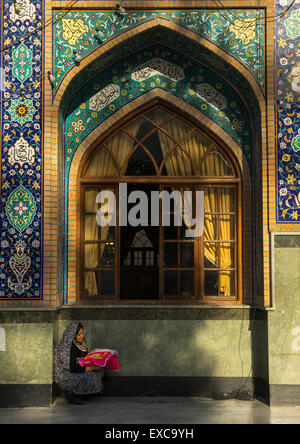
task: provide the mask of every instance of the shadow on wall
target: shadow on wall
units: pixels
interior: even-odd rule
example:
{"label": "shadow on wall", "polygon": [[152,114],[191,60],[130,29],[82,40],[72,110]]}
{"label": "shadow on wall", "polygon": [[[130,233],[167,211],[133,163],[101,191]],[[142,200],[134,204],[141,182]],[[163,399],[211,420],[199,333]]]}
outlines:
{"label": "shadow on wall", "polygon": [[[204,320],[159,320],[134,320],[88,321],[84,323],[90,350],[97,347],[110,348],[115,348],[119,350],[120,373],[107,372],[108,378],[104,383],[106,396],[199,396],[217,399],[228,399],[239,396],[242,387],[243,393],[240,399],[253,399],[254,387],[251,370],[249,378],[248,367],[253,365],[251,355],[252,351],[249,327],[241,322],[224,320],[220,322],[213,320],[208,321]],[[241,327],[243,354],[241,359],[238,351],[240,327]],[[247,375],[240,372],[241,362],[244,358],[247,362]],[[251,326],[255,330],[256,326]]]}

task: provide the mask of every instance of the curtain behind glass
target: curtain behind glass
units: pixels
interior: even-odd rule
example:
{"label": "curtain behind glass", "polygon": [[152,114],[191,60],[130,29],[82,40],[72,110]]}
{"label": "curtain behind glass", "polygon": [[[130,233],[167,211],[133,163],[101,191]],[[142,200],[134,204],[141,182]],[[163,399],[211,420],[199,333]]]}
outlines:
{"label": "curtain behind glass", "polygon": [[[165,164],[167,172],[169,176],[189,176],[193,175],[192,165],[189,159],[185,156],[181,150],[177,148],[168,158]],[[216,149],[214,153],[208,155],[205,160],[200,169],[201,176],[214,176],[223,177],[228,176],[230,168],[227,162]],[[199,165],[199,163],[211,142],[207,138],[199,139],[198,133],[194,132],[189,138],[184,141],[184,147],[191,157],[195,165]],[[232,268],[231,249],[224,245],[220,249],[220,257],[218,262],[216,243],[206,244],[204,253],[208,260],[219,268]],[[186,126],[183,121],[177,120],[170,122],[163,127],[177,141],[183,138],[186,132]],[[217,203],[218,196],[216,195],[217,189],[213,189],[207,188],[205,195],[205,213],[218,212]],[[230,272],[220,272],[220,290],[225,297],[231,295],[231,285]],[[220,232],[221,240],[230,240],[231,226],[231,221],[230,217],[223,216],[220,220]],[[204,231],[206,240],[216,240],[218,235],[215,231],[215,227],[212,216],[205,217],[205,224]],[[226,189],[220,191],[221,198],[220,211],[227,213],[231,211],[232,201],[231,193]],[[162,152],[165,157],[175,143],[167,136],[162,131],[158,131]],[[163,122],[163,110],[156,110],[156,116],[157,122]]]}
{"label": "curtain behind glass", "polygon": [[[118,175],[118,171],[115,163],[111,155],[106,149],[100,148],[94,155],[90,161],[85,175],[88,177],[98,177],[100,182],[102,177],[112,177]],[[121,132],[119,132],[109,141],[108,145],[112,152],[117,158],[121,166],[129,154],[135,143]],[[106,241],[110,226],[101,227],[101,232],[100,239],[98,239],[98,226],[95,218],[85,216],[85,240],[97,240]],[[99,265],[98,248],[98,244],[85,244],[85,268],[97,268]],[[96,272],[92,271],[87,271],[85,277],[85,292],[91,295],[98,295]],[[86,212],[98,212],[98,205],[96,202],[96,197],[100,190],[88,190],[85,195],[85,204]],[[136,137],[140,127],[140,121],[136,121],[132,126],[133,135]],[[101,243],[100,253],[101,258],[105,247],[105,243]]]}

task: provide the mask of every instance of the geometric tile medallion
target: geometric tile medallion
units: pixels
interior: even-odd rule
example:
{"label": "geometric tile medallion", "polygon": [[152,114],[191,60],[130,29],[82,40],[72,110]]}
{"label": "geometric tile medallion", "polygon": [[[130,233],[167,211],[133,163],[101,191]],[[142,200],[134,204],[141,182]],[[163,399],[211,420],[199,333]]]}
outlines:
{"label": "geometric tile medallion", "polygon": [[8,198],[5,210],[9,221],[13,227],[19,231],[21,234],[32,222],[36,213],[37,207],[33,196],[30,191],[25,189],[23,185],[21,185],[12,192]]}

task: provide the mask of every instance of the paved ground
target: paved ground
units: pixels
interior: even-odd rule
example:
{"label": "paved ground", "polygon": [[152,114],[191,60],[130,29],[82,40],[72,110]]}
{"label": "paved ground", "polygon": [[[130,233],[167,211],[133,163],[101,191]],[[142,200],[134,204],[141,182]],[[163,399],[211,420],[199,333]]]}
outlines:
{"label": "paved ground", "polygon": [[71,405],[60,397],[52,408],[36,408],[0,409],[0,424],[28,424],[32,423],[53,424],[159,424],[292,424],[300,424],[300,407],[271,408],[257,401],[219,400],[205,400],[197,398],[169,398],[104,398],[94,399],[83,406]]}

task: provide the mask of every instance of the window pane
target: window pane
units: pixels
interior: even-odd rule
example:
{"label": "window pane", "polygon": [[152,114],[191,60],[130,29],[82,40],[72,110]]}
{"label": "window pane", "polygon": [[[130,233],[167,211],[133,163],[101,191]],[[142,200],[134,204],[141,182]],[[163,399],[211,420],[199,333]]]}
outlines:
{"label": "window pane", "polygon": [[204,267],[207,268],[218,268],[218,244],[216,243],[205,243],[204,246]]}
{"label": "window pane", "polygon": [[126,171],[126,175],[131,176],[149,176],[157,174],[153,163],[151,159],[148,155],[145,150],[140,147],[132,154],[129,160]]}
{"label": "window pane", "polygon": [[85,241],[97,241],[99,238],[99,229],[96,218],[96,215],[87,215],[89,216],[85,216]]}
{"label": "window pane", "polygon": [[115,271],[112,270],[108,271],[101,271],[100,274],[100,295],[103,296],[113,296],[114,294],[114,272]]}
{"label": "window pane", "polygon": [[[125,162],[129,154],[136,144],[130,137],[121,132],[118,132],[113,138],[109,140],[106,144],[108,146],[114,157],[118,162],[121,170],[123,169],[124,165]],[[136,126],[136,132],[138,131],[139,127],[138,123]]]}
{"label": "window pane", "polygon": [[187,123],[181,119],[177,117],[176,118],[162,126],[163,129],[169,133],[172,138],[179,142],[191,129],[192,127]]}
{"label": "window pane", "polygon": [[177,296],[178,294],[178,272],[176,271],[166,271],[164,274],[164,291],[165,295],[173,296]]}
{"label": "window pane", "polygon": [[204,240],[212,241],[215,240],[219,240],[219,230],[218,225],[219,221],[219,217],[214,215],[206,215],[204,221]]}
{"label": "window pane", "polygon": [[171,223],[171,226],[169,227],[164,227],[164,239],[167,240],[177,240],[178,238],[178,227],[174,227]]}
{"label": "window pane", "polygon": [[98,271],[89,271],[84,273],[84,289],[85,297],[88,298],[97,298],[99,294]]}
{"label": "window pane", "polygon": [[85,192],[85,212],[88,213],[97,213],[98,209],[98,205],[96,201],[97,196],[100,190],[94,189],[86,189]]}
{"label": "window pane", "polygon": [[145,116],[146,117],[151,120],[158,125],[160,125],[167,120],[172,117],[172,114],[171,114],[163,109],[156,109],[147,113]]}
{"label": "window pane", "polygon": [[230,240],[235,240],[235,216],[231,215],[221,215],[220,218],[220,240],[225,240],[223,241]]}
{"label": "window pane", "polygon": [[[180,228],[180,239],[183,240],[191,239],[192,238],[188,237],[187,238],[186,231],[192,229],[186,225],[184,221],[184,219],[182,225]],[[192,227],[192,228],[193,229],[195,229],[195,227]]]}
{"label": "window pane", "polygon": [[188,243],[180,243],[181,268],[193,268],[194,266],[194,245],[193,241]]}
{"label": "window pane", "polygon": [[208,148],[212,145],[212,142],[204,135],[198,131],[194,131],[191,135],[187,137],[181,145],[190,155],[192,158],[197,168],[198,168],[201,161]]}
{"label": "window pane", "polygon": [[232,176],[233,174],[231,167],[228,161],[225,157],[223,153],[221,153],[215,146],[212,151],[208,155],[205,159],[200,168],[200,175],[203,176]]}
{"label": "window pane", "polygon": [[115,246],[114,242],[108,242],[104,244],[101,244],[100,248],[101,254],[101,259],[100,264],[102,268],[105,267],[110,267],[110,268],[114,267],[115,259]]}
{"label": "window pane", "polygon": [[181,293],[183,297],[190,297],[194,296],[194,271],[181,271],[180,274],[181,289]]}
{"label": "window pane", "polygon": [[233,188],[225,188],[225,187],[221,189],[220,196],[220,212],[222,213],[226,213],[235,212],[235,189]]}
{"label": "window pane", "polygon": [[[146,140],[144,140],[142,144],[147,148],[154,158],[158,167],[159,168],[163,160],[163,156],[157,131],[156,131],[150,135]],[[146,132],[144,135],[145,136]]]}
{"label": "window pane", "polygon": [[[144,119],[140,118],[139,119],[132,123],[124,129],[129,134],[134,138],[138,138],[141,126],[146,123]],[[148,123],[149,127],[148,131],[154,128],[153,125],[149,124]]]}
{"label": "window pane", "polygon": [[235,294],[234,276],[234,272],[226,271],[221,271],[220,274],[220,295],[223,296],[234,296]]}
{"label": "window pane", "polygon": [[204,189],[205,209],[205,213],[214,213],[218,212],[218,206],[219,208],[218,201],[218,188],[208,187]]}
{"label": "window pane", "polygon": [[164,263],[165,267],[169,268],[173,268],[178,266],[178,247],[177,243],[165,243],[164,248]]}
{"label": "window pane", "polygon": [[85,268],[97,268],[99,265],[99,244],[86,244],[85,247]]}
{"label": "window pane", "polygon": [[218,271],[205,271],[204,285],[205,287],[205,295],[208,296],[218,296],[218,275],[219,275]]}
{"label": "window pane", "polygon": [[235,262],[234,258],[235,248],[235,244],[233,243],[221,243],[220,246],[220,268],[224,269],[231,268],[235,268]]}
{"label": "window pane", "polygon": [[87,168],[85,176],[88,177],[112,177],[118,175],[118,171],[115,163],[112,157],[106,149],[102,148],[97,151],[91,159]]}
{"label": "window pane", "polygon": [[176,148],[168,157],[165,164],[166,171],[168,176],[194,176],[194,170],[191,162],[187,156],[180,148]]}

